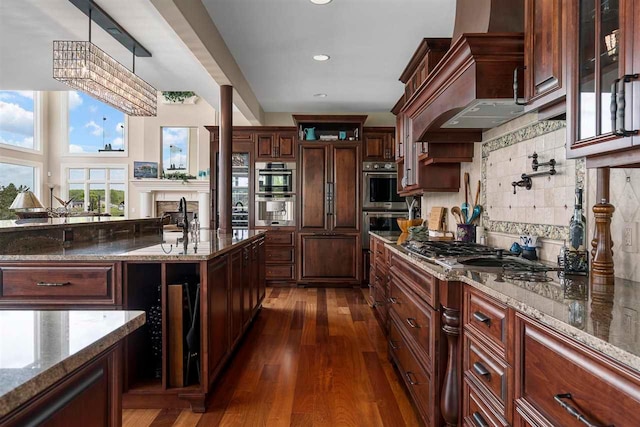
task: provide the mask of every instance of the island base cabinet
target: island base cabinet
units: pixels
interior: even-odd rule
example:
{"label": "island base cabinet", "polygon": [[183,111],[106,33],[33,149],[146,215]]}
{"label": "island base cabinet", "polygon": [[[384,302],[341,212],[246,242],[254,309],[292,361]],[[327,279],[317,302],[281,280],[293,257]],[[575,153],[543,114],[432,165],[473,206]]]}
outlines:
{"label": "island base cabinet", "polygon": [[301,261],[299,263],[300,268],[299,281],[304,282],[327,282],[339,284],[360,285],[360,267],[361,251],[359,234],[326,234],[314,233],[310,234],[299,233],[300,242],[299,249]]}
{"label": "island base cabinet", "polygon": [[15,411],[0,419],[0,425],[7,427],[39,426],[44,427],[74,427],[101,426],[118,427],[122,425],[122,395],[120,378],[121,374],[121,345],[117,343],[96,360],[68,375],[39,397]]}
{"label": "island base cabinet", "polygon": [[640,377],[626,368],[550,329],[536,322],[518,314],[516,318],[516,401],[518,426],[528,424],[573,427],[582,427],[586,425],[613,426],[640,426]]}

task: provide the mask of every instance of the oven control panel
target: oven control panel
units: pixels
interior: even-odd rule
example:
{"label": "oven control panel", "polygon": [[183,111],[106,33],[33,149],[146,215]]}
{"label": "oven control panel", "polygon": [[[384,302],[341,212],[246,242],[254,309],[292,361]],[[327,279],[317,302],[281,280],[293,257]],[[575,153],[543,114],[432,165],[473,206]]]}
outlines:
{"label": "oven control panel", "polygon": [[395,163],[389,162],[363,162],[363,171],[386,171],[395,172],[397,168]]}

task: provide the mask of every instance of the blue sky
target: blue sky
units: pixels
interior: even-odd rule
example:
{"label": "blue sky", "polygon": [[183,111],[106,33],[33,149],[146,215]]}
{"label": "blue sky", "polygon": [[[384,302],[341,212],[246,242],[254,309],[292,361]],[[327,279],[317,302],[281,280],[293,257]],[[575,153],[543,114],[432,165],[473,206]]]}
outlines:
{"label": "blue sky", "polygon": [[[162,127],[162,143],[163,147],[162,154],[162,165],[165,172],[172,173],[172,171],[167,171],[171,164],[175,164],[176,169],[181,166],[185,169],[188,169],[188,150],[189,128],[183,127]],[[182,170],[181,172],[186,172],[186,170]]]}
{"label": "blue sky", "polygon": [[0,91],[0,143],[26,148],[33,148],[34,126],[34,92],[30,91]]}
{"label": "blue sky", "polygon": [[112,150],[124,148],[123,137],[123,130],[125,114],[81,92],[69,91],[69,152],[74,153],[97,153],[98,149],[103,149],[105,144],[111,144]]}

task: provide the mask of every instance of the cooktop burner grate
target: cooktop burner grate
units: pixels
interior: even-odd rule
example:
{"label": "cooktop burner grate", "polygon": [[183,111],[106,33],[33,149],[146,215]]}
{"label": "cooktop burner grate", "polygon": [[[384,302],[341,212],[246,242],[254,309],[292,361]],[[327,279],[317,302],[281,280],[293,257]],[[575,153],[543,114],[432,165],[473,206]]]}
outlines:
{"label": "cooktop burner grate", "polygon": [[433,259],[479,255],[496,255],[497,248],[490,247],[478,244],[455,241],[408,241],[403,244],[406,249],[410,251]]}

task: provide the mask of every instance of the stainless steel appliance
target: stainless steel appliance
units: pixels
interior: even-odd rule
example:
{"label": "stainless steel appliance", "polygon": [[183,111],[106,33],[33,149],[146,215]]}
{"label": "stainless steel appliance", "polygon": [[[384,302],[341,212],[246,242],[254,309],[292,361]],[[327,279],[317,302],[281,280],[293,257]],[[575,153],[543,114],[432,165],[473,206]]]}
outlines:
{"label": "stainless steel appliance", "polygon": [[363,209],[375,209],[402,210],[406,208],[404,198],[397,194],[397,168],[395,163],[385,162],[364,162],[363,167]]}
{"label": "stainless steel appliance", "polygon": [[295,226],[295,195],[285,194],[270,194],[265,195],[257,195],[255,205],[255,226]]}
{"label": "stainless steel appliance", "polygon": [[401,231],[396,220],[398,218],[406,218],[406,212],[404,211],[399,212],[383,211],[363,211],[362,242],[363,249],[369,249],[369,231],[387,231],[400,233]]}
{"label": "stainless steel appliance", "polygon": [[296,166],[295,162],[256,162],[255,167],[256,172],[255,185],[255,195],[266,194],[272,195],[275,194],[295,194]]}

